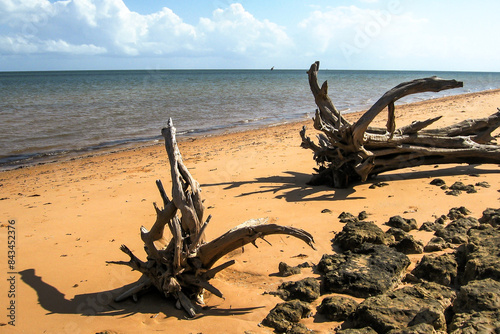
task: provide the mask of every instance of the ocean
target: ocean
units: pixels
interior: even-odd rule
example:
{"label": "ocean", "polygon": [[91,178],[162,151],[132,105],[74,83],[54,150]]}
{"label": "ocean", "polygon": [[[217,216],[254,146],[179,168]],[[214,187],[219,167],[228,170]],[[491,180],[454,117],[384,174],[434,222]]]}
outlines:
{"label": "ocean", "polygon": [[[72,155],[135,144],[149,144],[161,139],[161,128],[166,125],[168,118],[172,118],[180,136],[191,136],[246,129],[311,118],[316,108],[308,83],[306,70],[129,70],[123,71],[64,71],[42,72],[0,72],[0,169],[4,170]],[[500,73],[450,72],[383,71],[320,70],[318,77],[321,82],[328,79],[330,96],[339,110],[346,113],[368,109],[384,92],[402,82],[435,75],[443,78],[464,81],[464,88],[435,93],[426,93],[410,96],[400,100],[400,104],[444,96],[500,88]]]}

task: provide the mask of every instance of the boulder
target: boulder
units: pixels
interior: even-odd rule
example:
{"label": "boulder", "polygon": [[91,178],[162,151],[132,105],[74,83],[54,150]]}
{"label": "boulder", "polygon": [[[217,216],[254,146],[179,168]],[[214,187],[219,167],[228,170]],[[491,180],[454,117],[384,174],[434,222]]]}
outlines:
{"label": "boulder", "polygon": [[469,243],[464,247],[464,251],[460,253],[462,258],[460,259],[464,264],[463,273],[461,283],[465,284],[473,280],[477,280],[481,279],[490,278],[500,281],[500,230],[487,224],[484,224],[477,228],[470,229],[468,235]]}
{"label": "boulder", "polygon": [[441,237],[446,241],[454,244],[458,244],[467,243],[468,239],[467,233],[471,227],[477,227],[479,224],[478,220],[472,217],[468,217],[466,218],[460,218],[450,223],[444,228],[436,231],[435,234],[436,236]]}
{"label": "boulder", "polygon": [[448,244],[447,243],[443,238],[439,237],[434,237],[429,240],[429,242],[424,247],[424,251],[427,252],[431,252],[440,251],[446,248],[448,248]]}
{"label": "boulder", "polygon": [[386,225],[404,230],[406,232],[408,232],[412,230],[417,229],[417,223],[415,219],[406,219],[400,216],[394,216],[389,219],[389,220],[386,224]]}
{"label": "boulder", "polygon": [[482,217],[478,221],[482,224],[489,224],[493,226],[493,227],[497,227],[500,223],[500,209],[495,209],[489,208],[484,211]]}
{"label": "boulder", "polygon": [[450,333],[498,333],[500,328],[500,282],[488,278],[483,280],[477,280],[470,282],[466,285],[461,287],[453,306],[453,310],[455,314],[450,325]]}
{"label": "boulder", "polygon": [[296,299],[307,302],[311,302],[317,299],[320,295],[320,284],[315,278],[310,277],[297,281],[284,282],[278,287],[278,291],[275,293],[271,293],[277,295],[284,300],[292,300]]}
{"label": "boulder", "polygon": [[394,236],[395,241],[397,242],[401,241],[404,237],[408,235],[408,233],[403,230],[399,228],[391,227],[386,233],[391,235]]}
{"label": "boulder", "polygon": [[457,283],[456,282],[458,270],[458,265],[454,254],[448,254],[450,253],[437,256],[433,255],[424,255],[420,261],[412,271],[412,274],[421,279],[447,286]]}
{"label": "boulder", "polygon": [[339,254],[328,255],[324,254],[318,265],[318,270],[324,273],[323,284],[325,292],[350,294],[352,296],[364,298],[383,293],[391,289],[398,284],[406,269],[410,264],[409,258],[404,254],[384,245],[365,244],[361,247],[354,250]]}
{"label": "boulder", "polygon": [[398,251],[405,254],[422,254],[424,249],[424,246],[421,240],[416,240],[413,236],[408,234],[409,235],[404,236],[401,240],[394,245],[394,248]]}
{"label": "boulder", "polygon": [[368,298],[361,303],[352,317],[349,326],[354,328],[371,327],[379,333],[386,333],[392,330],[394,334],[405,328],[422,324],[428,324],[438,331],[446,331],[446,322],[445,313],[448,307],[450,307],[455,296],[453,290],[438,284],[430,282],[425,282],[411,286],[407,286],[394,291],[387,292],[381,295]]}
{"label": "boulder", "polygon": [[298,274],[302,273],[301,272],[301,268],[297,266],[293,267],[284,262],[280,262],[279,265],[279,275],[282,277],[286,277]]}
{"label": "boulder", "polygon": [[263,325],[274,328],[278,332],[285,332],[291,329],[295,323],[298,323],[301,319],[309,316],[312,310],[309,304],[298,300],[294,300],[281,303],[277,304],[270,312],[262,322]]}
{"label": "boulder", "polygon": [[500,333],[499,329],[500,327],[500,310],[495,311],[488,311],[480,312],[464,313],[458,314],[454,316],[452,321],[449,326],[449,330],[448,333],[453,334],[462,334],[491,333]]}
{"label": "boulder", "polygon": [[463,206],[459,207],[451,208],[448,213],[447,216],[450,220],[455,220],[460,218],[464,218],[470,214],[471,213],[468,209]]}
{"label": "boulder", "polygon": [[493,311],[500,310],[500,282],[487,278],[488,279],[471,281],[466,285],[461,287],[457,295],[457,297],[453,305],[453,311],[456,313],[470,313],[474,311],[478,312],[487,311]]}
{"label": "boulder", "polygon": [[323,299],[323,300],[320,306],[318,306],[318,313],[325,315],[329,319],[333,321],[345,321],[356,309],[359,304],[358,302],[351,298],[340,296],[331,296]]}
{"label": "boulder", "polygon": [[390,245],[394,243],[394,237],[385,233],[376,225],[372,222],[368,221],[349,221],[344,227],[342,231],[337,234],[333,241],[334,245],[339,246],[343,251],[355,249],[366,243]]}
{"label": "boulder", "polygon": [[353,328],[343,329],[336,332],[336,334],[377,334],[377,332],[370,327],[366,327],[362,328]]}

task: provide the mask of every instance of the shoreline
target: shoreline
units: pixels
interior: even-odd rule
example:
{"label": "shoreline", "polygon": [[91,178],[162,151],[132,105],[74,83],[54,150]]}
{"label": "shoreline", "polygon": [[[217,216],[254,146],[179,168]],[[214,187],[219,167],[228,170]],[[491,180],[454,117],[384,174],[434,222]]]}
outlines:
{"label": "shoreline", "polygon": [[[111,154],[158,145],[162,142],[163,138],[159,135],[154,138],[145,138],[125,139],[116,144],[110,144],[108,147],[105,142],[88,147],[84,147],[79,149],[69,150],[62,149],[54,151],[26,154],[27,157],[19,161],[0,163],[0,173],[6,171],[20,169],[40,165],[56,163],[78,159],[90,158],[96,156]],[[203,131],[198,133],[188,132],[181,134],[177,136],[179,142],[187,140],[221,136],[234,133],[243,133],[255,131],[263,128],[285,126],[291,124],[299,124],[306,125],[313,122],[308,116],[304,116],[300,119],[295,119],[285,120],[278,123],[274,123],[245,126],[234,126],[222,129],[218,129]],[[500,88],[482,91],[452,95],[414,102],[396,104],[396,112],[401,108],[407,108],[416,107],[430,103],[443,103],[450,99],[461,97],[465,98],[477,94],[487,95],[500,92]],[[342,113],[345,118],[350,121],[356,121],[366,110],[344,113]],[[382,112],[378,118],[384,117]],[[315,113],[311,110],[310,114],[311,116]]]}
{"label": "shoreline", "polygon": [[[111,302],[124,287],[138,280],[140,274],[122,266],[107,265],[105,261],[126,259],[119,246],[124,243],[142,260],[145,256],[140,235],[141,224],[149,229],[157,218],[152,204],[163,201],[154,182],[161,179],[168,196],[172,185],[167,155],[162,143],[106,154],[78,158],[0,172],[0,244],[7,246],[8,221],[15,222],[16,228],[16,327],[13,332],[74,333],[77,328],[82,332],[142,333],[168,330],[181,333],[200,332],[206,334],[226,332],[272,333],[272,329],[258,325],[274,306],[283,301],[267,292],[274,291],[284,282],[320,276],[308,267],[301,274],[289,277],[277,276],[279,262],[283,261],[292,266],[305,262],[317,264],[323,255],[332,253],[331,239],[345,226],[337,220],[341,212],[368,212],[368,219],[386,231],[389,218],[396,215],[416,219],[418,226],[448,212],[450,208],[464,206],[478,219],[487,207],[498,208],[500,193],[500,170],[497,164],[472,165],[456,164],[408,168],[382,174],[364,183],[357,183],[346,189],[307,186],[315,165],[311,151],[300,148],[299,129],[305,124],[310,136],[314,137],[312,120],[213,136],[179,138],[179,148],[185,165],[201,186],[207,214],[213,217],[205,232],[207,240],[211,240],[249,219],[268,218],[269,222],[301,228],[314,235],[316,252],[299,240],[276,234],[256,241],[257,249],[251,245],[228,254],[219,263],[233,259],[237,263],[218,274],[209,282],[224,293],[224,299],[211,295],[205,299],[208,306],[198,318],[186,320],[184,311],[176,309],[169,300],[155,293],[142,295],[137,303],[129,300],[118,303]],[[440,115],[444,117],[432,126],[440,127],[469,118],[488,117],[500,107],[500,90],[447,97],[396,106],[397,127]],[[491,187],[479,188],[475,194],[446,195],[444,189],[428,184],[435,178],[442,178],[448,186],[459,180],[467,185],[486,181]],[[316,314],[301,321],[309,328],[322,333],[332,333],[339,324]],[[433,233],[415,230],[410,233],[425,244],[433,237]],[[381,113],[372,126],[384,126],[386,115]],[[423,254],[409,255],[412,270]],[[1,293],[0,305],[8,305],[7,293]],[[8,273],[7,261],[0,261],[0,271]],[[351,123],[359,117],[359,113],[345,115]],[[327,295],[323,295],[312,304],[314,310]],[[371,188],[376,182],[385,182],[388,186]]]}

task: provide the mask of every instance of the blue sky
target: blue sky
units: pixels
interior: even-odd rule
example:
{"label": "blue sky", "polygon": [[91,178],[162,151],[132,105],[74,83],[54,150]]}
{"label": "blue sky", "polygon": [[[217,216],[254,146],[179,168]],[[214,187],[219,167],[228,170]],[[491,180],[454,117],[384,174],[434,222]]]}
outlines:
{"label": "blue sky", "polygon": [[491,0],[464,1],[460,0],[356,0],[352,1],[300,0],[279,1],[243,0],[238,2],[227,0],[68,0],[60,1],[38,0],[0,0],[0,71],[35,70],[134,69],[231,69],[248,68],[307,69],[312,62],[320,60],[323,68],[336,69],[491,71],[500,71],[500,38],[496,36],[500,30],[500,2]]}

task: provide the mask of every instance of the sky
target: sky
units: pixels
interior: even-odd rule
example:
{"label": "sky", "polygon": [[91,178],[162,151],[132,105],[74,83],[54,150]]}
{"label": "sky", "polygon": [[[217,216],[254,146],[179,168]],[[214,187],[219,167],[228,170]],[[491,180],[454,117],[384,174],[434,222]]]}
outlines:
{"label": "sky", "polygon": [[66,0],[60,1],[38,0],[0,0],[0,71],[80,70],[149,69],[267,69],[273,66],[277,69],[308,69],[311,63],[320,60],[322,69],[470,71],[500,72],[500,19],[500,0],[356,0],[352,1],[334,0],[239,0]]}

